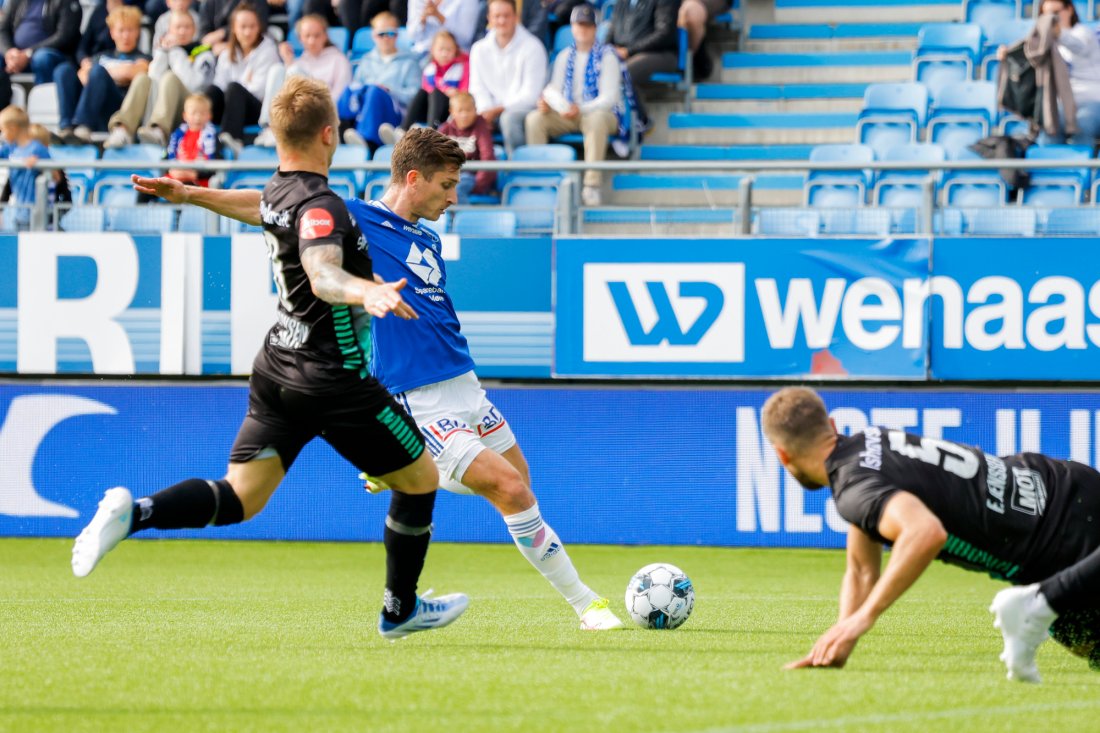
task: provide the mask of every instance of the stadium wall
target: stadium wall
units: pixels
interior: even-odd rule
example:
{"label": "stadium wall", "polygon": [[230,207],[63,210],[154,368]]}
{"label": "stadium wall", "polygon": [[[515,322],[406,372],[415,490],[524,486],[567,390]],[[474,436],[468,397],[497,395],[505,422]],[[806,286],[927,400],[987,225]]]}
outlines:
{"label": "stadium wall", "polygon": [[[760,432],[759,410],[769,391],[757,389],[582,387],[554,385],[492,388],[489,395],[508,418],[528,456],[543,513],[570,543],[842,547],[844,526],[826,492],[806,492],[785,475]],[[142,495],[190,476],[219,476],[246,405],[246,389],[239,384],[175,385],[142,383],[52,384],[0,383],[0,536],[74,536],[90,517],[104,489],[121,484]],[[827,389],[825,396],[840,429],[846,433],[874,423],[978,445],[1001,454],[1031,449],[1096,465],[1100,459],[1100,393],[984,390],[880,389]],[[352,468],[317,440],[306,449],[267,508],[254,520],[238,526],[162,535],[232,539],[378,541],[389,499],[364,493]],[[485,500],[441,493],[436,516],[436,538],[445,541],[509,542],[504,525]]]}

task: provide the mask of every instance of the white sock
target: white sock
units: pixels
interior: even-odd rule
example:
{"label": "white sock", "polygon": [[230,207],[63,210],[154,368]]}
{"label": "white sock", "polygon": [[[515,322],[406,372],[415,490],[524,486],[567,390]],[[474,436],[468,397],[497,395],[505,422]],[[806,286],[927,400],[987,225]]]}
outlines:
{"label": "white sock", "polygon": [[527,510],[503,518],[520,552],[574,608],[578,615],[598,596],[582,582],[566,551],[562,542],[553,529],[542,520],[537,503]]}

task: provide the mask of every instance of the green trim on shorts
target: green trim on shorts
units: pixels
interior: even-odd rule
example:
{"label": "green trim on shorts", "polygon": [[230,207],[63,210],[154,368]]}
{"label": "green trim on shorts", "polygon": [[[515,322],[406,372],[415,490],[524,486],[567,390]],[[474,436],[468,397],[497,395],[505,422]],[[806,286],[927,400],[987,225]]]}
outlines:
{"label": "green trim on shorts", "polygon": [[412,430],[391,407],[387,406],[384,410],[376,415],[376,419],[388,429],[405,449],[413,460],[417,459],[423,451],[425,446],[423,441],[416,431]]}

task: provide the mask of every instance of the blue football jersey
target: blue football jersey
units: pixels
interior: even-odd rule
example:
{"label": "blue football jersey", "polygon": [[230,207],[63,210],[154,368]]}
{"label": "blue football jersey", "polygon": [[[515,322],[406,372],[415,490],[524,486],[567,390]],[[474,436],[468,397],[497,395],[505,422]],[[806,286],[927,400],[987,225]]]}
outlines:
{"label": "blue football jersey", "polygon": [[372,322],[373,349],[370,367],[372,374],[393,394],[450,379],[474,369],[467,342],[462,334],[454,306],[446,290],[446,273],[439,237],[430,229],[417,226],[393,213],[386,205],[378,201],[365,202],[358,199],[346,199],[347,208],[366,237],[375,272],[387,282],[407,278],[408,284],[400,294],[419,316],[419,320],[404,320],[391,315]]}

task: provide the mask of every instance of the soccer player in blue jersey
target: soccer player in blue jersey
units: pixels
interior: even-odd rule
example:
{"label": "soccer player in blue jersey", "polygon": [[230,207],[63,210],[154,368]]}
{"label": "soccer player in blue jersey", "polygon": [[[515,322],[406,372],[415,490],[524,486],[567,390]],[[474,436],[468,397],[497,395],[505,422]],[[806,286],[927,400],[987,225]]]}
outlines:
{"label": "soccer player in blue jersey", "polygon": [[[391,185],[378,201],[346,200],[348,209],[365,235],[377,275],[388,281],[406,277],[410,283],[403,296],[420,317],[395,328],[389,319],[378,320],[373,329],[372,374],[390,390],[415,419],[439,470],[443,488],[458,493],[483,495],[502,515],[518,550],[576,610],[583,630],[610,630],[623,626],[602,598],[582,582],[557,533],[543,520],[531,484],[527,462],[505,418],[488,399],[479,382],[452,302],[446,291],[446,272],[439,237],[417,222],[436,219],[456,201],[460,166],[453,163],[458,143],[429,128],[413,128],[397,143],[391,159]],[[254,211],[223,205],[217,191],[204,192],[201,200],[192,200],[187,189],[169,179],[136,179],[137,183],[174,203],[193,203],[252,224],[259,223],[258,194]],[[368,488],[385,488],[384,483],[368,477]]]}

